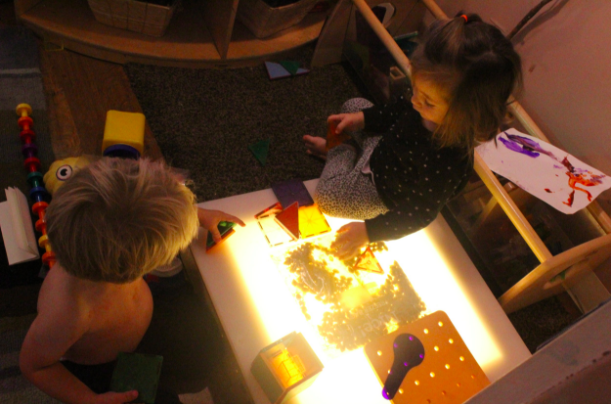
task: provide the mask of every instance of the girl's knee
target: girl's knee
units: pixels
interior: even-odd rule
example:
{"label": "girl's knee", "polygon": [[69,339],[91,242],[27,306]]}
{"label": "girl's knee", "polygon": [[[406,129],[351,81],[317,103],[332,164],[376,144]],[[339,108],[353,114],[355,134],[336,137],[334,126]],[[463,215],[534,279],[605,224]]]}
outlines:
{"label": "girl's knee", "polygon": [[320,180],[318,184],[313,198],[315,202],[323,213],[333,216],[337,216],[338,212],[338,196],[337,187],[324,181]]}
{"label": "girl's knee", "polygon": [[352,98],[345,102],[341,108],[341,113],[353,113],[358,112],[364,109],[372,107],[374,105],[366,99],[362,98]]}

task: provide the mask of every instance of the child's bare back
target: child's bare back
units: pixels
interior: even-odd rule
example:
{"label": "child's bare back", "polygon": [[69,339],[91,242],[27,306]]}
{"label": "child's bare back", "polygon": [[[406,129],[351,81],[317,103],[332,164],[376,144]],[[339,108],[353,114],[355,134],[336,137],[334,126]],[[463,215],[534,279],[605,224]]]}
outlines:
{"label": "child's bare back", "polygon": [[[49,274],[42,285],[38,302],[39,316],[61,317],[50,323],[51,325],[67,321],[74,321],[76,327],[85,331],[70,347],[62,358],[81,364],[99,364],[114,361],[119,352],[133,352],[142,338],[151,320],[153,305],[152,297],[149,288],[142,278],[127,284],[116,284],[104,282],[94,282],[77,278],[65,272],[60,266],[56,266]],[[68,311],[60,312],[52,307],[63,307]],[[71,318],[61,318],[70,315]]]}

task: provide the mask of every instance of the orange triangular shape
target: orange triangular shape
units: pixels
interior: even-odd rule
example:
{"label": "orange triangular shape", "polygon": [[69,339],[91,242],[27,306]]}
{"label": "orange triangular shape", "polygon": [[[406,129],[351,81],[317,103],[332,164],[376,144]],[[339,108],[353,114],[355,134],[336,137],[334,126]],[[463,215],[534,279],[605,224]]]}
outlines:
{"label": "orange triangular shape", "polygon": [[296,241],[299,237],[299,223],[298,206],[298,202],[296,201],[280,213],[275,217],[275,221]]}
{"label": "orange triangular shape", "polygon": [[355,266],[355,270],[363,270],[376,273],[383,274],[384,272],[378,261],[369,247],[367,247],[365,251],[361,256],[358,262]]}

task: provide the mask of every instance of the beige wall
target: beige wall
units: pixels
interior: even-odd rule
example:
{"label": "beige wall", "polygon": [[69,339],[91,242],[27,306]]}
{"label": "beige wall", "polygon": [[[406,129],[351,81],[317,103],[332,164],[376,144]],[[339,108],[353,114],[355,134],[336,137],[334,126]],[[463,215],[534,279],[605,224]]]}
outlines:
{"label": "beige wall", "polygon": [[[547,136],[552,143],[607,174],[611,174],[611,103],[610,24],[611,2],[607,0],[555,0],[546,5],[514,38],[513,42],[523,61],[525,88],[521,104]],[[436,0],[447,15],[453,16],[459,11],[479,13],[484,20],[498,26],[506,36],[518,23],[540,0]],[[598,200],[603,207],[610,215],[610,192],[606,191]]]}

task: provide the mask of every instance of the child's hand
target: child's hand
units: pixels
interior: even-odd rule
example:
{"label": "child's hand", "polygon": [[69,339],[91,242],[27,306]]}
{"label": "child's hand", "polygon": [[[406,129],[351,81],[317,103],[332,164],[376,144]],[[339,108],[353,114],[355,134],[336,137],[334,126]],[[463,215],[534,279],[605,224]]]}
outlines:
{"label": "child's hand", "polygon": [[136,399],[139,393],[136,389],[131,391],[119,393],[115,392],[108,392],[103,394],[97,395],[95,400],[95,404],[121,404],[128,403]]}
{"label": "child's hand", "polygon": [[223,221],[236,223],[243,227],[245,226],[244,222],[238,218],[232,215],[216,210],[209,210],[201,208],[198,208],[198,218],[201,226],[208,230],[212,235],[214,241],[217,242],[221,241],[221,236],[217,227],[219,222]]}
{"label": "child's hand", "polygon": [[345,113],[341,114],[331,115],[327,118],[327,123],[336,123],[336,134],[338,134],[345,130],[350,131],[358,131],[363,129],[365,125],[364,116],[362,111],[355,113]]}
{"label": "child's hand", "polygon": [[370,241],[367,232],[366,227],[364,222],[352,222],[343,226],[337,231],[338,235],[331,245],[332,250],[336,250],[335,256],[342,261],[350,259],[360,253],[360,249]]}

